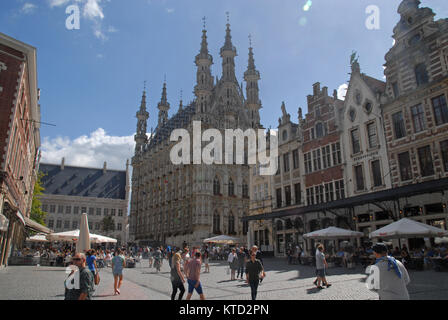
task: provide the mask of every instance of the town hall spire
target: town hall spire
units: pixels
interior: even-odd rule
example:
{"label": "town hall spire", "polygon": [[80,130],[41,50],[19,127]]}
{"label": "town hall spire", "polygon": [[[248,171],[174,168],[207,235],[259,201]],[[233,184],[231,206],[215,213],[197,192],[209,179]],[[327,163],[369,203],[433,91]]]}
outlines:
{"label": "town hall spire", "polygon": [[229,14],[227,11],[227,24],[225,40],[224,46],[220,49],[220,54],[222,58],[222,79],[225,81],[233,81],[237,82],[235,74],[235,64],[234,59],[237,54],[236,48],[233,46],[232,41],[230,25],[229,20]]}
{"label": "town hall spire", "polygon": [[146,80],[145,82],[145,86],[142,97],[140,108],[136,115],[136,116],[138,120],[137,125],[137,129],[136,134],[134,138],[136,143],[135,151],[136,153],[141,151],[143,146],[147,141],[147,137],[146,133],[147,129],[147,121],[149,117],[149,113],[146,110]]}
{"label": "town hall spire", "polygon": [[158,105],[159,112],[158,121],[158,126],[159,128],[163,126],[168,120],[168,112],[170,108],[170,105],[167,100],[166,80],[165,79],[163,86],[162,95],[161,100]]}
{"label": "town hall spire", "polygon": [[260,124],[260,119],[259,110],[261,107],[261,102],[259,99],[259,91],[258,82],[261,78],[258,70],[256,70],[253,51],[252,44],[252,39],[249,34],[249,45],[250,43],[249,52],[248,67],[246,72],[244,74],[244,79],[246,82],[246,106],[249,110],[249,113],[252,120],[252,127],[258,127]]}
{"label": "town hall spire", "polygon": [[208,111],[213,88],[213,78],[211,72],[211,66],[213,63],[213,59],[208,50],[207,37],[206,25],[205,24],[206,19],[204,16],[203,21],[204,23],[202,33],[202,39],[200,53],[196,56],[195,63],[197,67],[197,82],[194,91],[196,98],[196,108],[197,113],[203,113]]}

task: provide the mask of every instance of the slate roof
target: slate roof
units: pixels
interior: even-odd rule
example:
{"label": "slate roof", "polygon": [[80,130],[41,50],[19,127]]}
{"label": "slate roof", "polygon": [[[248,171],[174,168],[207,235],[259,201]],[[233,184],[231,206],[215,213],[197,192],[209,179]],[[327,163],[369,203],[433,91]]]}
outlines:
{"label": "slate roof", "polygon": [[384,93],[386,90],[386,83],[377,79],[371,77],[364,74],[362,74],[362,77],[366,84],[370,87],[373,92],[378,93]]}
{"label": "slate roof", "polygon": [[108,170],[103,174],[103,169],[86,168],[80,167],[66,166],[61,171],[61,165],[46,164],[40,163],[40,171],[46,175],[42,178],[42,184],[45,189],[44,194],[73,196],[102,198],[113,199],[125,199],[126,191],[126,171]]}
{"label": "slate roof", "polygon": [[153,138],[150,141],[146,148],[152,148],[164,141],[170,137],[171,133],[174,129],[183,128],[187,127],[190,124],[192,116],[195,114],[196,110],[194,103],[193,103],[186,107],[185,107],[170,118],[165,125],[160,128],[157,128]]}

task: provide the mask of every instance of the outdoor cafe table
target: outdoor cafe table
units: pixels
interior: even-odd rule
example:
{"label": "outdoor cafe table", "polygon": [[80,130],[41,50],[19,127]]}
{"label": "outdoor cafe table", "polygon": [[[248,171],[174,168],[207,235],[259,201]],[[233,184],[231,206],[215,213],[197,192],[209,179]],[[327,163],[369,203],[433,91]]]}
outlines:
{"label": "outdoor cafe table", "polygon": [[434,270],[437,271],[447,271],[448,269],[448,259],[444,259],[440,257],[431,257],[430,259],[434,266]]}

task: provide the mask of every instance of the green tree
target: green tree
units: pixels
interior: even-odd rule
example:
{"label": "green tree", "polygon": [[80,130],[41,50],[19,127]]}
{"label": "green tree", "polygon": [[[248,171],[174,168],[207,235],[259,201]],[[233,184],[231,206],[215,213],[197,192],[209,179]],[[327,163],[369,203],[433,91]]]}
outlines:
{"label": "green tree", "polygon": [[115,223],[114,219],[110,216],[105,216],[107,217],[104,217],[101,223],[102,225],[102,229],[106,234],[106,235],[111,231],[115,231]]}
{"label": "green tree", "polygon": [[47,212],[42,211],[42,204],[40,200],[40,196],[43,195],[44,187],[43,188],[41,179],[43,178],[44,174],[40,172],[39,171],[34,187],[32,202],[30,217],[30,219],[44,226],[46,226],[44,220],[47,214]]}

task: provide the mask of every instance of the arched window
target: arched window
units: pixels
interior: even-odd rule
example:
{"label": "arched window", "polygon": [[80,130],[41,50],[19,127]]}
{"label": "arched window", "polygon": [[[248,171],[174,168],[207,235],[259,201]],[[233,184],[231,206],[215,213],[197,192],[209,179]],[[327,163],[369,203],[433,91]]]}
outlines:
{"label": "arched window", "polygon": [[422,64],[418,64],[415,68],[415,74],[416,78],[417,86],[428,83],[429,81],[427,70],[425,64],[421,63]]}
{"label": "arched window", "polygon": [[228,188],[228,192],[229,196],[234,196],[235,194],[235,193],[234,183],[231,177],[229,180]]}
{"label": "arched window", "polygon": [[213,183],[213,194],[216,195],[220,195],[220,182],[218,177],[216,176]]}
{"label": "arched window", "polygon": [[235,219],[232,213],[230,213],[228,219],[228,234],[230,235],[235,234]]}
{"label": "arched window", "polygon": [[218,212],[215,212],[213,216],[213,233],[216,234],[220,234],[220,216]]}

